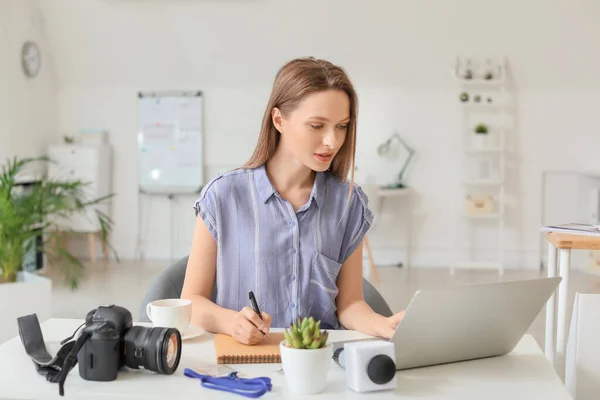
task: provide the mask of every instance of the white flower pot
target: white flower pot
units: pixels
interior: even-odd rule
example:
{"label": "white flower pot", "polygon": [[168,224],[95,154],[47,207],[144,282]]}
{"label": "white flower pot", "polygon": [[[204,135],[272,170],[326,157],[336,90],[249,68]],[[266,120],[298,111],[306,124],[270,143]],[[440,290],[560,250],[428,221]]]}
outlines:
{"label": "white flower pot", "polygon": [[472,137],[472,145],[474,149],[484,149],[488,148],[489,136],[489,134],[480,134],[474,133]]}
{"label": "white flower pot", "polygon": [[17,281],[9,283],[0,283],[0,343],[2,343],[18,334],[17,318],[21,316],[36,313],[40,323],[51,317],[51,296],[52,284],[50,279],[28,272],[19,272],[17,275]]}
{"label": "white flower pot", "polygon": [[322,392],[326,386],[329,369],[332,363],[333,347],[333,343],[328,343],[325,347],[318,349],[298,349],[287,347],[282,340],[280,347],[282,365],[287,385],[290,391],[299,394],[316,394]]}

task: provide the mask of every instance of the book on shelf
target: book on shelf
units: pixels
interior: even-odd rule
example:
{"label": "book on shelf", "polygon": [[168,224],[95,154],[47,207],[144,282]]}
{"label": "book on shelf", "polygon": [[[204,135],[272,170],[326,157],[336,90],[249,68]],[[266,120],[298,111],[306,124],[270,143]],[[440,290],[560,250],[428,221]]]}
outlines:
{"label": "book on shelf", "polygon": [[600,225],[587,224],[579,223],[565,223],[567,224],[549,225],[541,225],[540,230],[543,232],[554,232],[561,233],[578,235],[595,236],[600,236]]}

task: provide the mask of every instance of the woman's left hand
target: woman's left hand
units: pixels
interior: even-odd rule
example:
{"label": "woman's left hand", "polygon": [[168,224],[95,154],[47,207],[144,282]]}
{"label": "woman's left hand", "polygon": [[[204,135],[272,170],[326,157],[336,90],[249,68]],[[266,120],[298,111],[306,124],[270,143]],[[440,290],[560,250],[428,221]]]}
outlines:
{"label": "woman's left hand", "polygon": [[378,335],[384,338],[389,339],[393,336],[397,326],[404,316],[405,310],[397,313],[390,317],[384,318],[380,321],[383,321],[377,327]]}

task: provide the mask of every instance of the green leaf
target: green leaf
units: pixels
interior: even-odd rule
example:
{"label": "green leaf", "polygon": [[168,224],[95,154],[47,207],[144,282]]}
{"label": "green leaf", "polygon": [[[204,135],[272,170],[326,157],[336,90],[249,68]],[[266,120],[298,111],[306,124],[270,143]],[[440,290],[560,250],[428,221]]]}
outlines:
{"label": "green leaf", "polygon": [[309,346],[313,341],[313,337],[311,332],[308,329],[304,331],[303,337],[302,342],[304,346]]}
{"label": "green leaf", "polygon": [[321,321],[319,321],[315,323],[313,329],[315,336],[320,336],[320,325]]}
{"label": "green leaf", "polygon": [[291,335],[288,331],[287,329],[284,330],[284,334],[286,341],[290,344],[294,343],[293,342],[293,339]]}
{"label": "green leaf", "polygon": [[328,337],[328,331],[322,331],[321,335],[320,346],[320,347],[324,347],[326,345]]}
{"label": "green leaf", "polygon": [[294,343],[294,347],[300,348],[299,347],[297,344],[302,342],[302,338],[300,332],[298,331],[296,326],[294,324],[294,327],[291,332],[292,340],[293,345]]}
{"label": "green leaf", "polygon": [[309,319],[308,318],[304,318],[302,321],[301,326],[301,330],[303,331],[307,328],[309,323]]}

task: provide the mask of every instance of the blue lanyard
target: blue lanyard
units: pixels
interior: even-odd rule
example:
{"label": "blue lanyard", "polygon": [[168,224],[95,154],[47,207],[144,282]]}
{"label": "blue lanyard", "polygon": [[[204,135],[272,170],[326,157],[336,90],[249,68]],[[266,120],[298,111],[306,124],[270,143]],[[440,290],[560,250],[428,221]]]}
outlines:
{"label": "blue lanyard", "polygon": [[253,398],[257,398],[263,395],[272,389],[271,379],[267,377],[261,377],[249,379],[237,377],[237,372],[231,372],[228,376],[220,377],[215,377],[208,375],[203,375],[196,372],[189,368],[184,368],[184,375],[191,378],[195,378],[200,380],[202,386],[207,388],[212,389],[239,394],[246,397]]}

